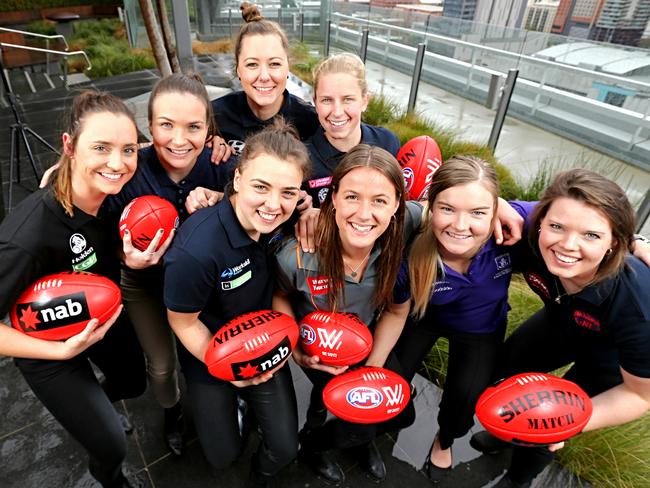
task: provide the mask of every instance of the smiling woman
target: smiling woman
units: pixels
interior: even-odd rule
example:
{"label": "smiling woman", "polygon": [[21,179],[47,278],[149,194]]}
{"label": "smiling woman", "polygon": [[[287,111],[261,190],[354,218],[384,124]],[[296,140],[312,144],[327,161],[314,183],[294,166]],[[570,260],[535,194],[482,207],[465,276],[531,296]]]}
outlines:
{"label": "smiling woman", "polygon": [[[105,93],[83,92],[75,97],[62,139],[64,148],[52,186],[37,191],[25,198],[0,224],[0,317],[5,317],[16,299],[29,284],[46,275],[80,269],[102,275],[119,285],[119,268],[117,231],[101,206],[107,196],[116,194],[133,175],[137,165],[137,132],[133,116],[121,100]],[[89,454],[89,473],[105,487],[132,486],[121,471],[127,445],[120,418],[110,403],[140,395],[146,387],[144,360],[132,327],[120,308],[102,325],[93,317],[82,332],[64,341],[48,341],[34,338],[0,323],[0,354],[15,357],[15,363],[38,398],[64,428]],[[82,291],[73,295],[79,309],[87,299]],[[102,371],[106,379],[100,385],[90,361]],[[62,480],[51,480],[54,485],[65,484]]]}
{"label": "smiling woman", "polygon": [[180,342],[179,357],[186,380],[189,400],[198,435],[206,458],[215,469],[223,469],[239,457],[243,442],[237,423],[237,395],[243,396],[254,411],[264,439],[253,457],[251,474],[253,486],[263,486],[283,467],[295,458],[298,446],[296,402],[289,367],[282,364],[260,376],[250,380],[227,382],[211,376],[203,360],[212,336],[225,323],[242,314],[271,308],[273,282],[268,260],[270,233],[287,220],[298,203],[300,184],[309,167],[308,154],[294,130],[279,119],[274,124],[249,138],[235,170],[235,176],[226,198],[213,207],[199,210],[185,222],[165,259],[164,296],[170,323]]}

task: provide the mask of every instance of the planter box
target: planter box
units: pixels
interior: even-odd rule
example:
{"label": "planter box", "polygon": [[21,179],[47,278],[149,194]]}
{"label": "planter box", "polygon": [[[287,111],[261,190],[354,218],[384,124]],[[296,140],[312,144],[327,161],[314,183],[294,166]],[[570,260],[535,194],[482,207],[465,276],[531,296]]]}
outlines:
{"label": "planter box", "polygon": [[120,4],[113,5],[87,5],[63,7],[49,8],[38,10],[26,10],[10,12],[4,12],[0,13],[0,26],[8,26],[18,24],[25,24],[35,20],[42,20],[49,15],[66,12],[79,14],[81,18],[100,16],[117,16],[117,9]]}

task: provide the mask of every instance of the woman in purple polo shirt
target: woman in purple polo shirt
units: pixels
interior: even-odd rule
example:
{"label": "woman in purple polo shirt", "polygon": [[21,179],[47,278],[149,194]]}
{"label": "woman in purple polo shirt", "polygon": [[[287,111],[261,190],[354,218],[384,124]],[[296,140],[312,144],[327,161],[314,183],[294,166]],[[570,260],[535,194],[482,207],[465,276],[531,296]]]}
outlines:
{"label": "woman in purple polo shirt", "polygon": [[[457,156],[446,161],[434,176],[429,192],[428,211],[420,233],[413,243],[407,261],[403,262],[394,292],[394,302],[378,324],[375,333],[375,345],[367,363],[373,365],[382,365],[392,346],[407,380],[412,379],[423,358],[440,337],[449,339],[449,366],[438,418],[440,429],[436,435],[424,469],[432,481],[437,482],[452,468],[451,445],[455,439],[463,436],[473,424],[474,405],[479,395],[490,383],[498,350],[504,338],[508,308],[507,295],[517,248],[496,245],[493,233],[499,194],[496,174],[493,168],[483,160],[469,156]],[[514,204],[515,208],[524,218],[532,204]],[[410,309],[412,316],[404,328]]]}

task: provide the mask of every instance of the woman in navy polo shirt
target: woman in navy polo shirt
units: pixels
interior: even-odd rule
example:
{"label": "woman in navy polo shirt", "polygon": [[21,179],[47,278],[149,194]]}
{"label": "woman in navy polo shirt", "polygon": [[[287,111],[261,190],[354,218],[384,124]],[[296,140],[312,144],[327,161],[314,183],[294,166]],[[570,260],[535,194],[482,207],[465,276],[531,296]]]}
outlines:
{"label": "woman in navy polo shirt", "polygon": [[[189,216],[185,204],[187,195],[199,185],[222,192],[229,175],[230,165],[215,165],[210,162],[211,149],[205,149],[205,143],[212,140],[215,131],[209,97],[199,74],[173,74],[158,81],[151,92],[148,104],[149,127],[152,137],[152,145],[138,151],[138,168],[133,178],[118,195],[108,197],[106,204],[110,211],[118,214],[134,198],[144,195],[156,195],[171,202],[179,213],[180,223]],[[163,435],[168,448],[177,456],[182,454],[184,425],[176,367],[177,358],[174,336],[168,323],[163,298],[163,269],[160,262],[174,235],[156,251],[161,236],[156,237],[144,252],[135,249],[127,232],[124,249],[132,267],[123,266],[121,283],[124,302],[146,356],[149,383],[157,401],[164,409]]]}
{"label": "woman in navy polo shirt", "polygon": [[320,124],[315,133],[307,142],[313,166],[312,175],[303,187],[313,198],[313,206],[318,207],[324,202],[331,185],[333,171],[347,152],[360,143],[383,148],[395,157],[400,150],[400,142],[396,135],[387,129],[366,124],[361,122],[361,117],[368,104],[367,83],[365,77],[365,65],[357,55],[349,53],[340,53],[331,56],[321,62],[314,70],[314,100]]}
{"label": "woman in navy polo shirt", "polygon": [[[132,176],[137,166],[137,132],[134,117],[121,100],[109,94],[87,91],[75,97],[62,139],[63,147],[58,170],[51,186],[37,191],[23,200],[3,221],[0,227],[0,317],[4,317],[23,290],[36,279],[57,272],[82,270],[103,275],[119,284],[118,240],[114,225],[100,209],[105,197],[118,192]],[[81,333],[65,341],[46,341],[23,334],[4,323],[0,324],[0,354],[15,357],[15,363],[38,398],[64,428],[88,452],[90,473],[103,487],[117,488],[142,485],[126,479],[121,470],[127,447],[122,424],[111,402],[139,396],[146,387],[144,360],[131,326],[120,309],[103,325],[93,318]],[[90,361],[102,371],[105,377],[101,385],[94,373]],[[62,485],[64,480],[51,480],[52,485]]]}
{"label": "woman in navy polo shirt", "polygon": [[[277,254],[279,290],[274,297],[274,307],[299,319],[316,309],[355,313],[368,325],[372,325],[378,312],[389,303],[402,254],[404,233],[409,234],[418,226],[422,210],[418,203],[404,201],[403,179],[399,165],[393,156],[381,148],[360,144],[348,152],[334,170],[332,184],[333,191],[323,203],[316,233],[317,253],[311,254],[301,251],[295,239],[287,240]],[[361,461],[376,480],[385,478],[385,467],[378,451],[372,442],[381,426],[352,424],[338,419],[324,425],[326,414],[322,401],[322,390],[333,374],[341,373],[346,368],[320,365],[318,356],[308,357],[299,348],[294,351],[294,358],[313,383],[307,421],[301,433],[301,445],[307,462],[317,473],[333,482],[340,482],[345,478],[339,466],[329,459],[325,451],[335,448],[360,447]],[[381,427],[386,429],[403,427],[413,422],[414,412],[409,410]],[[386,366],[399,372],[399,366],[390,361]],[[320,285],[314,288],[315,279]]]}
{"label": "woman in navy polo shirt", "polygon": [[[256,6],[244,2],[240,7],[245,22],[235,40],[235,56],[236,70],[242,86],[242,90],[225,95],[212,102],[214,114],[223,136],[236,156],[242,152],[246,138],[271,123],[276,115],[280,115],[297,129],[301,140],[305,140],[312,135],[318,126],[318,120],[313,107],[287,91],[286,84],[289,73],[289,44],[286,34],[277,23],[264,19]],[[216,150],[215,160],[222,155]]]}
{"label": "woman in navy polo shirt", "polygon": [[[383,316],[376,330],[384,339],[375,345],[368,362],[380,365],[397,340],[394,351],[403,368],[406,380],[411,380],[428,352],[440,337],[449,339],[449,365],[438,417],[439,429],[426,460],[425,471],[433,482],[439,481],[452,468],[451,447],[455,439],[463,436],[473,424],[474,405],[478,397],[491,382],[497,355],[505,334],[508,308],[508,289],[519,246],[498,246],[492,234],[498,205],[498,184],[495,170],[483,160],[469,156],[456,156],[446,161],[434,176],[429,191],[427,216],[422,225],[422,231],[414,241],[407,259],[402,264],[391,307]],[[532,204],[518,202],[512,204],[524,218],[531,211]],[[414,316],[404,328],[410,310]]]}
{"label": "woman in navy polo shirt", "polygon": [[237,394],[241,395],[255,413],[263,438],[259,448],[253,459],[251,482],[265,486],[280,469],[294,459],[297,451],[297,413],[292,380],[288,365],[252,380],[229,382],[220,380],[210,375],[203,361],[206,350],[214,333],[226,322],[244,313],[271,308],[273,284],[268,245],[271,233],[290,217],[298,201],[301,183],[309,167],[308,152],[293,129],[278,119],[273,125],[250,137],[239,160],[228,196],[216,205],[196,212],[182,226],[165,258],[164,296],[171,326],[184,347],[179,347],[179,357],[187,383],[188,398],[199,438],[205,455],[214,468],[223,469],[238,458],[243,447],[237,421]]}
{"label": "woman in navy polo shirt", "polygon": [[[592,397],[593,415],[583,431],[588,431],[629,422],[643,416],[650,408],[650,270],[638,259],[629,255],[634,240],[635,214],[624,193],[618,185],[592,171],[577,169],[560,173],[546,191],[531,217],[529,236],[532,251],[526,262],[525,278],[544,303],[544,307],[531,317],[506,340],[499,377],[506,377],[519,372],[530,371],[547,372],[574,362],[564,377],[577,383]],[[529,487],[532,480],[552,459],[553,453],[547,448],[516,448],[509,471],[496,486],[503,487]],[[484,451],[494,451],[499,446],[485,432],[472,438],[472,446]]]}

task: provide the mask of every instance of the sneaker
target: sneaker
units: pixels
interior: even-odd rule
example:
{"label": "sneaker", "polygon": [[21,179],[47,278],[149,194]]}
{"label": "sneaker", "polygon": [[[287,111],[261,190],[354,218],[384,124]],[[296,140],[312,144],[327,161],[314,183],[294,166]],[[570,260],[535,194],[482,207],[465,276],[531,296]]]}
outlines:
{"label": "sneaker", "polygon": [[480,452],[491,455],[497,454],[512,445],[497,438],[486,431],[482,431],[472,435],[472,436],[469,442],[471,447]]}

